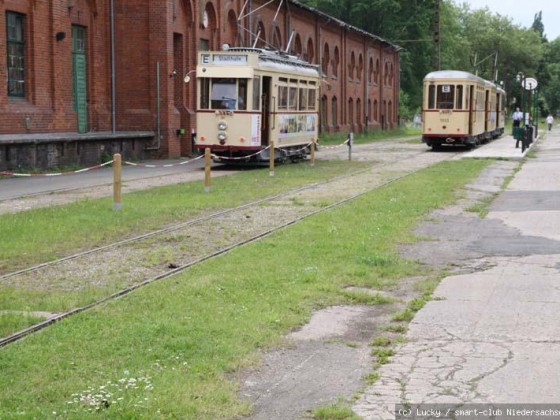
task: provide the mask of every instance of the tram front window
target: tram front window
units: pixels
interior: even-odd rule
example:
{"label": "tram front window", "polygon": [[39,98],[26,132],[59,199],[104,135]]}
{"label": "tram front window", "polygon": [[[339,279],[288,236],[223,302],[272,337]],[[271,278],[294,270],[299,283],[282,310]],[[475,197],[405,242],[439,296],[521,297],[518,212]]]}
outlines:
{"label": "tram front window", "polygon": [[246,110],[247,90],[247,79],[222,78],[217,79],[213,79],[211,89],[211,109]]}

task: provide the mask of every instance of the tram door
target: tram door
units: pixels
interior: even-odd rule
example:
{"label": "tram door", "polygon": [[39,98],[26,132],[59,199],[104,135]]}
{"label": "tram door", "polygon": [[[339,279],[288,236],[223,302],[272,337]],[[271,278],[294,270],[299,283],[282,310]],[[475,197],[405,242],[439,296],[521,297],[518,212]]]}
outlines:
{"label": "tram door", "polygon": [[469,109],[468,134],[473,134],[473,126],[476,107],[476,99],[473,85],[471,85],[469,91],[469,96],[470,100]]}
{"label": "tram door", "polygon": [[261,144],[268,147],[270,139],[271,111],[271,90],[272,78],[270,77],[263,76],[262,81],[261,109]]}

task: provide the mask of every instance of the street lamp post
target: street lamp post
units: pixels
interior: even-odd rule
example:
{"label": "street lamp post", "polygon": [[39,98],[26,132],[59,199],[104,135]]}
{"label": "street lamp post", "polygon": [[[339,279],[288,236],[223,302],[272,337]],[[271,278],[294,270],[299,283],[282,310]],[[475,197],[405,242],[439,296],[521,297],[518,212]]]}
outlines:
{"label": "street lamp post", "polygon": [[522,89],[521,96],[521,106],[523,114],[523,119],[522,121],[524,126],[526,124],[525,115],[524,93],[525,87],[525,76],[523,72],[518,72],[516,79],[521,85]]}

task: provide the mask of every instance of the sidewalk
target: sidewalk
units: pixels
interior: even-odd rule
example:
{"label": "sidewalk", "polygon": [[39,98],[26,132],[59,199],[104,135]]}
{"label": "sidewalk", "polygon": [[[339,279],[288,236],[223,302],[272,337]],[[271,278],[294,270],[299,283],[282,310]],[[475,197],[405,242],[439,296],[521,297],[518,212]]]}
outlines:
{"label": "sidewalk", "polygon": [[[507,188],[493,203],[485,220],[516,234],[502,237],[492,232],[468,245],[478,249],[485,256],[476,262],[479,269],[474,273],[449,276],[440,283],[434,294],[437,299],[427,303],[410,324],[405,343],[398,347],[390,362],[379,369],[380,379],[363,394],[353,407],[354,411],[365,419],[436,418],[424,415],[429,409],[455,408],[470,404],[484,404],[473,408],[486,409],[492,404],[506,404],[502,409],[509,407],[532,409],[546,408],[535,404],[556,403],[555,409],[560,409],[560,129],[547,132],[546,138],[539,141],[535,157],[526,161]],[[501,150],[501,158],[521,151],[515,148],[513,139],[507,136],[491,143],[492,149]],[[402,416],[395,416],[395,404],[412,404],[412,412],[404,412]],[[469,153],[478,157],[488,157],[493,151],[481,147]],[[481,416],[457,416],[456,418],[510,418]],[[543,418],[542,416],[528,415],[515,418]]]}
{"label": "sidewalk", "polygon": [[[520,159],[526,156],[529,150],[536,144],[537,140],[536,139],[523,153],[521,147],[515,148],[516,141],[512,135],[505,135],[495,140],[493,140],[466,153],[462,154],[460,158],[487,158]],[[539,134],[541,134],[541,129],[539,129]]]}

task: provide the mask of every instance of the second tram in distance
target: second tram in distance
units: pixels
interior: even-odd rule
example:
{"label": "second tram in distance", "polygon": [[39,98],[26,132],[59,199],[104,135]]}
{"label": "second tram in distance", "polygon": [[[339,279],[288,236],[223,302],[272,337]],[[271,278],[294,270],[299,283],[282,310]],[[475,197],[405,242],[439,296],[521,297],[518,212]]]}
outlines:
{"label": "second tram in distance", "polygon": [[504,133],[505,108],[506,98],[505,91],[493,83],[467,72],[451,70],[430,72],[424,79],[423,92],[422,123],[422,141],[435,150],[444,145],[463,145],[469,147],[473,147],[498,137]]}
{"label": "second tram in distance", "polygon": [[207,51],[199,53],[199,60],[196,72],[198,93],[196,120],[197,127],[196,146],[199,150],[210,148],[215,161],[226,163],[268,162],[270,155],[269,145],[274,142],[276,160],[296,160],[305,158],[309,153],[312,143],[318,140],[318,92],[321,81],[319,67],[277,51],[253,48],[230,48],[223,51]]}

